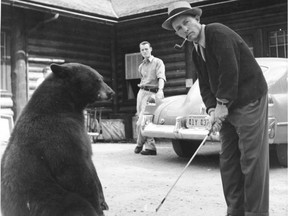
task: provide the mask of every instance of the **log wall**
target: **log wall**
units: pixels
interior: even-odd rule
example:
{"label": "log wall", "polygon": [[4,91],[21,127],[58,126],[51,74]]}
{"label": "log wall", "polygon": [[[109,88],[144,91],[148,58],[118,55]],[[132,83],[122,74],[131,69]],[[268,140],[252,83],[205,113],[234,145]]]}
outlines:
{"label": "log wall", "polygon": [[[58,16],[60,17],[52,21],[53,14],[33,13],[30,11],[28,16],[29,26],[27,33],[27,42],[29,86],[29,98],[32,95],[36,87],[36,82],[39,77],[42,77],[42,71],[44,67],[48,66],[52,63],[75,62],[88,65],[95,69],[104,77],[104,81],[109,85],[112,86],[112,73],[111,50],[111,43],[114,39],[113,31],[110,25],[106,25],[79,19]],[[97,103],[97,106],[104,107],[103,112],[106,113],[111,113],[113,109],[113,101],[101,102]]]}

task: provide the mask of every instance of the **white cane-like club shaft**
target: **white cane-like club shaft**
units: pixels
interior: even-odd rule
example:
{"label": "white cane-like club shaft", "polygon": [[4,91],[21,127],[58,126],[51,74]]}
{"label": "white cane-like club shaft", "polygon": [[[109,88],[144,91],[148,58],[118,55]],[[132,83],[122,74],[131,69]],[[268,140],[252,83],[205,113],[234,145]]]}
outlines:
{"label": "white cane-like club shaft", "polygon": [[156,212],[158,212],[158,211],[170,193],[179,180],[186,170],[187,168],[193,160],[194,158],[197,154],[200,149],[205,143],[207,139],[210,135],[211,133],[211,129],[208,134],[205,137],[193,155],[190,159],[186,166],[184,168],[181,173],[172,186],[157,208],[156,207]]}

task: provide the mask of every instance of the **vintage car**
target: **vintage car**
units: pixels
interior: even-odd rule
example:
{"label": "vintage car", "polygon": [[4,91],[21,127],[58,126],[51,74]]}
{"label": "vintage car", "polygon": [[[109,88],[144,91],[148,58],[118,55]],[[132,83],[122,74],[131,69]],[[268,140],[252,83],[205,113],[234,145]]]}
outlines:
{"label": "vintage car", "polygon": [[[206,109],[201,99],[198,81],[196,81],[190,89],[187,95],[181,95],[168,97],[159,102],[155,101],[152,97],[148,102],[142,124],[143,128],[143,135],[158,138],[167,138],[172,140],[173,148],[177,155],[181,157],[191,157],[209,131],[209,124],[208,117],[206,113]],[[270,147],[275,147],[280,165],[287,166],[287,80],[288,60],[283,58],[257,58],[257,61],[261,67],[268,85],[269,100],[269,115],[268,119],[269,123],[269,139]],[[207,140],[219,142],[219,134],[212,134]]]}

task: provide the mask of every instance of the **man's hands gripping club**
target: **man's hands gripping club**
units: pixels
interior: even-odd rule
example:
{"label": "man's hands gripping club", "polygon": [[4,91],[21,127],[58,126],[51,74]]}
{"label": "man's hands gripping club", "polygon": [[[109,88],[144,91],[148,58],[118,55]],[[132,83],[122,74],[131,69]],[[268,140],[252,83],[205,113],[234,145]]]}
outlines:
{"label": "man's hands gripping club", "polygon": [[222,123],[228,115],[228,110],[227,106],[223,104],[218,104],[217,102],[217,105],[215,109],[211,109],[209,112],[210,118],[210,123],[212,126],[212,130],[215,134],[215,132],[219,132],[222,126]]}

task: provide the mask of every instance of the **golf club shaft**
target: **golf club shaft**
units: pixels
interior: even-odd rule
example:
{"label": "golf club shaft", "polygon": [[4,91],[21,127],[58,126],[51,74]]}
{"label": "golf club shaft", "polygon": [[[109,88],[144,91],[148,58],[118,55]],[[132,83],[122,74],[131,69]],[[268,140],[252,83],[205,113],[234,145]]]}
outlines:
{"label": "golf club shaft", "polygon": [[197,154],[200,149],[205,143],[207,139],[210,135],[211,133],[211,129],[208,134],[205,137],[193,155],[187,164],[184,168],[179,176],[165,196],[159,205],[156,209],[156,212],[158,212],[158,211],[170,193],[176,184],[184,173],[194,158]]}

